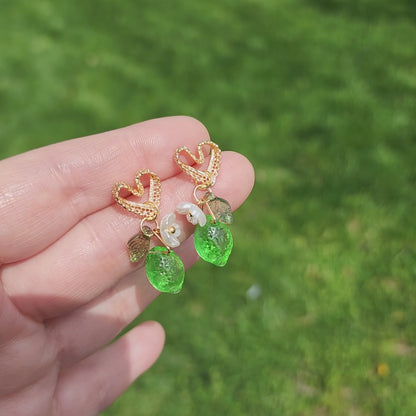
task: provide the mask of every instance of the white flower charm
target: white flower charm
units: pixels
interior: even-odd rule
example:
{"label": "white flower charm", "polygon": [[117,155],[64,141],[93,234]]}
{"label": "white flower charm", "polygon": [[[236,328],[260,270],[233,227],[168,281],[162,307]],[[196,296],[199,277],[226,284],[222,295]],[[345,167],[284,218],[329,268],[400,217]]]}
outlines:
{"label": "white flower charm", "polygon": [[206,217],[202,210],[196,205],[193,204],[189,202],[182,202],[177,205],[176,211],[181,214],[186,214],[187,218],[188,221],[194,225],[198,223],[201,227],[205,226],[206,222]]}
{"label": "white flower charm", "polygon": [[164,217],[161,221],[160,228],[160,233],[163,240],[169,247],[174,248],[179,246],[180,242],[177,238],[181,235],[181,230],[180,226],[176,222],[176,217],[174,213],[170,213]]}

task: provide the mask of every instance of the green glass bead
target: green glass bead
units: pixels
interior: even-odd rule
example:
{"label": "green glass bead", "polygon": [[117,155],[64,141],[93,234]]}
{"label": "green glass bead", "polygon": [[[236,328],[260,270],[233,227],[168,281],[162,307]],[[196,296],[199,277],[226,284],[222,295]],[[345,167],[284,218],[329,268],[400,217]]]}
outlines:
{"label": "green glass bead", "polygon": [[224,266],[227,262],[233,246],[233,240],[231,232],[228,227],[228,226],[218,221],[214,223],[211,216],[207,215],[207,221],[206,225],[202,227],[199,225],[196,226],[194,234],[194,241],[196,250],[199,256],[204,260],[218,266]]}
{"label": "green glass bead", "polygon": [[151,284],[158,290],[162,292],[175,294],[180,292],[184,281],[185,271],[183,263],[177,254],[172,251],[168,252],[165,247],[155,246],[149,252],[146,258],[145,267],[146,274]]}

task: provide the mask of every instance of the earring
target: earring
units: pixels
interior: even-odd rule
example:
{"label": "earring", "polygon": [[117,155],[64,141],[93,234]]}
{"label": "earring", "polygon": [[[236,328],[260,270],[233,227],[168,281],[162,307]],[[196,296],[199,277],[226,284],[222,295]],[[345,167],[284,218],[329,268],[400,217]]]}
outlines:
{"label": "earring", "polygon": [[[162,219],[160,225],[157,220],[159,213],[159,209],[161,193],[161,185],[160,178],[154,173],[147,169],[138,171],[135,177],[136,189],[123,182],[116,183],[113,187],[113,197],[118,204],[129,211],[141,217],[140,232],[131,237],[127,244],[131,262],[137,262],[146,256],[145,265],[146,274],[151,284],[159,291],[169,293],[179,293],[182,287],[185,273],[184,266],[178,255],[170,249],[180,245],[178,238],[181,233],[181,227],[175,222],[176,218],[174,213],[169,214]],[[140,178],[144,175],[149,175],[149,200],[143,203],[132,201],[120,196],[121,191],[125,191],[134,196],[140,198],[144,195],[144,188]],[[156,246],[149,250],[151,237],[156,237],[164,246]]]}
{"label": "earring", "polygon": [[[214,195],[212,188],[215,184],[216,179],[220,167],[221,157],[221,151],[216,143],[208,140],[199,143],[197,149],[198,155],[196,156],[186,147],[180,147],[176,149],[175,156],[175,161],[185,173],[193,179],[195,186],[193,193],[196,205],[189,202],[182,202],[178,204],[176,211],[181,214],[186,214],[188,221],[195,225],[194,238],[195,248],[199,256],[206,261],[218,266],[224,266],[227,262],[233,246],[233,239],[230,231],[228,225],[232,223],[232,213],[230,205],[227,201]],[[206,170],[199,170],[187,164],[179,158],[183,154],[188,155],[196,164],[200,165],[204,163],[205,159],[203,152],[204,145],[210,147],[210,160]],[[199,192],[204,192],[202,197],[197,196]],[[207,216],[203,211],[205,207],[208,212]]]}

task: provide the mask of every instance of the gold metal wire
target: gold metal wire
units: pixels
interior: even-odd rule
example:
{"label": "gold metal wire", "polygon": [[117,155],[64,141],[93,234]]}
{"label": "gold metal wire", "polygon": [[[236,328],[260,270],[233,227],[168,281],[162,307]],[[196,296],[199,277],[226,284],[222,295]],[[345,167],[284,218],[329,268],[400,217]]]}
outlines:
{"label": "gold metal wire", "polygon": [[210,188],[209,187],[207,188],[203,185],[196,185],[194,189],[193,194],[194,198],[197,203],[197,205],[202,205],[207,201],[203,198],[204,199],[199,199],[197,196],[197,191],[202,190],[207,190],[211,192],[212,192]]}
{"label": "gold metal wire", "polygon": [[[160,227],[158,222],[156,219],[149,221],[144,218],[141,221],[140,225],[140,229],[143,234],[149,237],[154,236],[158,239],[159,239],[162,244],[167,248],[168,252],[168,254],[171,250],[171,249],[167,243],[165,242],[161,236],[160,231]],[[151,230],[151,234],[149,236],[149,232],[145,229],[146,225],[144,224],[145,222],[152,223],[154,223],[154,228],[153,228],[146,226]]]}
{"label": "gold metal wire", "polygon": [[205,197],[205,196],[201,199],[198,198],[197,193],[198,190],[206,190],[211,193],[213,193],[212,192],[211,188],[204,188],[206,187],[202,185],[198,185],[194,187],[193,195],[195,200],[197,204],[202,210],[204,206],[206,206],[208,211],[214,222],[215,224],[217,221],[217,219],[210,206],[208,201]]}
{"label": "gold metal wire", "polygon": [[[209,140],[198,143],[197,152],[197,157],[185,146],[177,148],[175,154],[175,160],[182,170],[194,180],[195,185],[200,185],[205,187],[205,189],[214,185],[220,167],[221,159],[221,151],[216,143]],[[202,150],[203,146],[209,146],[211,151],[210,154],[210,160],[207,169],[202,171],[190,166],[181,160],[179,159],[182,153],[186,154],[196,163],[200,165],[206,160]]]}
{"label": "gold metal wire", "polygon": [[171,249],[163,239],[160,234],[160,230],[158,227],[157,229],[153,229],[153,235],[160,240],[161,243],[166,247],[167,251],[167,253],[170,253],[171,251]]}
{"label": "gold metal wire", "polygon": [[206,200],[205,205],[207,208],[215,224],[217,221],[217,219],[210,206],[208,202]]}
{"label": "gold metal wire", "polygon": [[[159,210],[161,191],[161,185],[159,177],[148,169],[138,171],[135,177],[136,189],[124,182],[120,182],[113,185],[113,196],[116,202],[130,212],[134,213],[149,221],[156,219],[159,214]],[[120,196],[120,191],[125,190],[139,198],[143,196],[144,192],[144,188],[140,177],[144,175],[149,175],[150,179],[149,188],[149,197],[148,201],[141,203],[129,200]]]}

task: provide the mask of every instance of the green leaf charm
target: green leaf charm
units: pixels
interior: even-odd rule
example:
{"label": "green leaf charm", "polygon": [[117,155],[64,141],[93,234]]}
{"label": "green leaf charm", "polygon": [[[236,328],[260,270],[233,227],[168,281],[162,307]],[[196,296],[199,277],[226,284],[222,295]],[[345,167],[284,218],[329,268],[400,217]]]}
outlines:
{"label": "green leaf charm", "polygon": [[211,216],[207,215],[207,224],[203,227],[197,225],[195,229],[194,236],[195,247],[199,256],[204,260],[218,266],[224,266],[227,262],[233,246],[233,240],[231,232],[228,227],[228,226],[218,221],[214,223]]}
{"label": "green leaf charm", "polygon": [[224,199],[217,197],[211,192],[208,192],[203,196],[212,212],[215,216],[217,220],[225,224],[232,224],[233,220],[232,212],[229,202]]}
{"label": "green leaf charm", "polygon": [[151,284],[158,290],[162,292],[175,294],[180,292],[184,281],[185,272],[183,263],[177,254],[172,251],[168,252],[165,247],[155,246],[150,251],[146,258],[145,267],[146,274]]}

